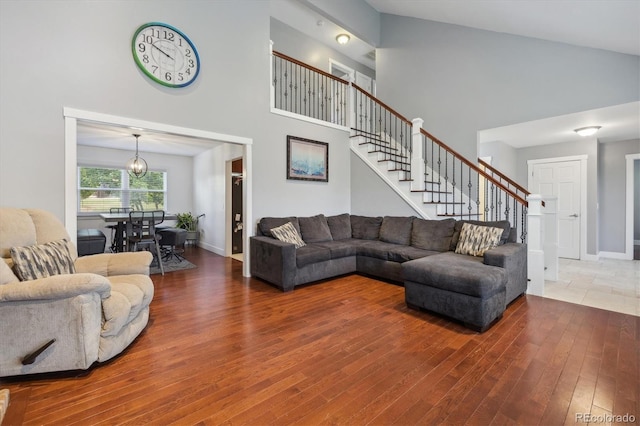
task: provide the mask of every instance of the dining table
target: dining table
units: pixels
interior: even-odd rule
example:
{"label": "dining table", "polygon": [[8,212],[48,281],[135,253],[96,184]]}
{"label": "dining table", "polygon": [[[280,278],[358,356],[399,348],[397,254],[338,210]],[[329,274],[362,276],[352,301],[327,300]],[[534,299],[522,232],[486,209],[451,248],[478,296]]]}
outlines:
{"label": "dining table", "polygon": [[[116,223],[115,237],[115,244],[116,252],[121,252],[125,251],[125,239],[124,237],[127,224],[130,220],[130,216],[128,212],[121,213],[100,213],[100,217],[107,223]],[[177,215],[173,213],[169,213],[165,212],[164,219],[165,221],[170,220],[177,220]]]}

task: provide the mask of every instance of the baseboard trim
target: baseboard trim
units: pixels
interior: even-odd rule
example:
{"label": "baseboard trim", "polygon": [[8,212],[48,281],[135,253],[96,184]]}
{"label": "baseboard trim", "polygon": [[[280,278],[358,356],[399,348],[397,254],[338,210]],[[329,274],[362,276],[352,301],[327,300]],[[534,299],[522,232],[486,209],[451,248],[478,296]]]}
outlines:
{"label": "baseboard trim", "polygon": [[225,256],[225,250],[221,248],[215,246],[211,244],[207,243],[200,242],[197,246],[206,250],[214,253],[221,256]]}
{"label": "baseboard trim", "polygon": [[600,251],[598,257],[601,258],[606,258],[624,260],[633,260],[633,253],[627,254],[629,253],[612,252]]}

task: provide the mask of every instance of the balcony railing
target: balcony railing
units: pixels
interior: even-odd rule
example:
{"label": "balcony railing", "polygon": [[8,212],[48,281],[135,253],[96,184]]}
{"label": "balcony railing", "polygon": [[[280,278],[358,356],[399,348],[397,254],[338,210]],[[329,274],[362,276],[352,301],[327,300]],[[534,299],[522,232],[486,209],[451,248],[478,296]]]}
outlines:
{"label": "balcony railing", "polygon": [[272,57],[272,75],[273,107],[292,113],[342,126],[348,126],[348,112],[349,82],[318,69],[298,61],[281,53],[274,51]]}

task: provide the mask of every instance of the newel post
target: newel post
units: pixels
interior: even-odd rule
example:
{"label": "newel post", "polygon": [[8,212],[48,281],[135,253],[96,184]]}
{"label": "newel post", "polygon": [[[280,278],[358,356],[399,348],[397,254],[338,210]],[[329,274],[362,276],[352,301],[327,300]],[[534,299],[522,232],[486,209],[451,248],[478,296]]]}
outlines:
{"label": "newel post", "polygon": [[425,189],[424,175],[425,171],[425,164],[423,156],[423,148],[421,131],[424,120],[420,118],[416,118],[412,120],[411,157],[411,175],[412,179],[411,186],[411,190],[418,191]]}
{"label": "newel post", "polygon": [[527,216],[528,224],[527,228],[528,268],[528,277],[529,281],[528,286],[527,293],[532,295],[543,296],[544,292],[544,275],[545,270],[543,245],[544,243],[544,219],[542,211],[542,196],[539,194],[531,194],[527,196],[528,206],[528,211]]}

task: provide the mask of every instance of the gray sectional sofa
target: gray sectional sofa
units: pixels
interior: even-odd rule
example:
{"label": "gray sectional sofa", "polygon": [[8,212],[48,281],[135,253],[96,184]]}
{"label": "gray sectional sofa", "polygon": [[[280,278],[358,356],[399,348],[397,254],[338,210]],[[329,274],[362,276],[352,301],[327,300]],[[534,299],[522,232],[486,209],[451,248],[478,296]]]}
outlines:
{"label": "gray sectional sofa", "polygon": [[[437,220],[426,220],[414,217],[373,217],[342,214],[335,216],[264,218],[259,221],[256,232],[250,243],[251,273],[285,291],[291,291],[296,286],[351,273],[360,273],[404,284],[406,304],[411,308],[427,310],[459,320],[471,328],[483,331],[499,318],[508,304],[527,290],[527,246],[515,242],[515,235],[507,221],[490,222],[458,221],[453,219]],[[455,253],[463,223],[502,228],[500,244],[478,257]],[[289,222],[292,224],[306,245],[298,248],[294,244],[273,238],[271,230]]]}

